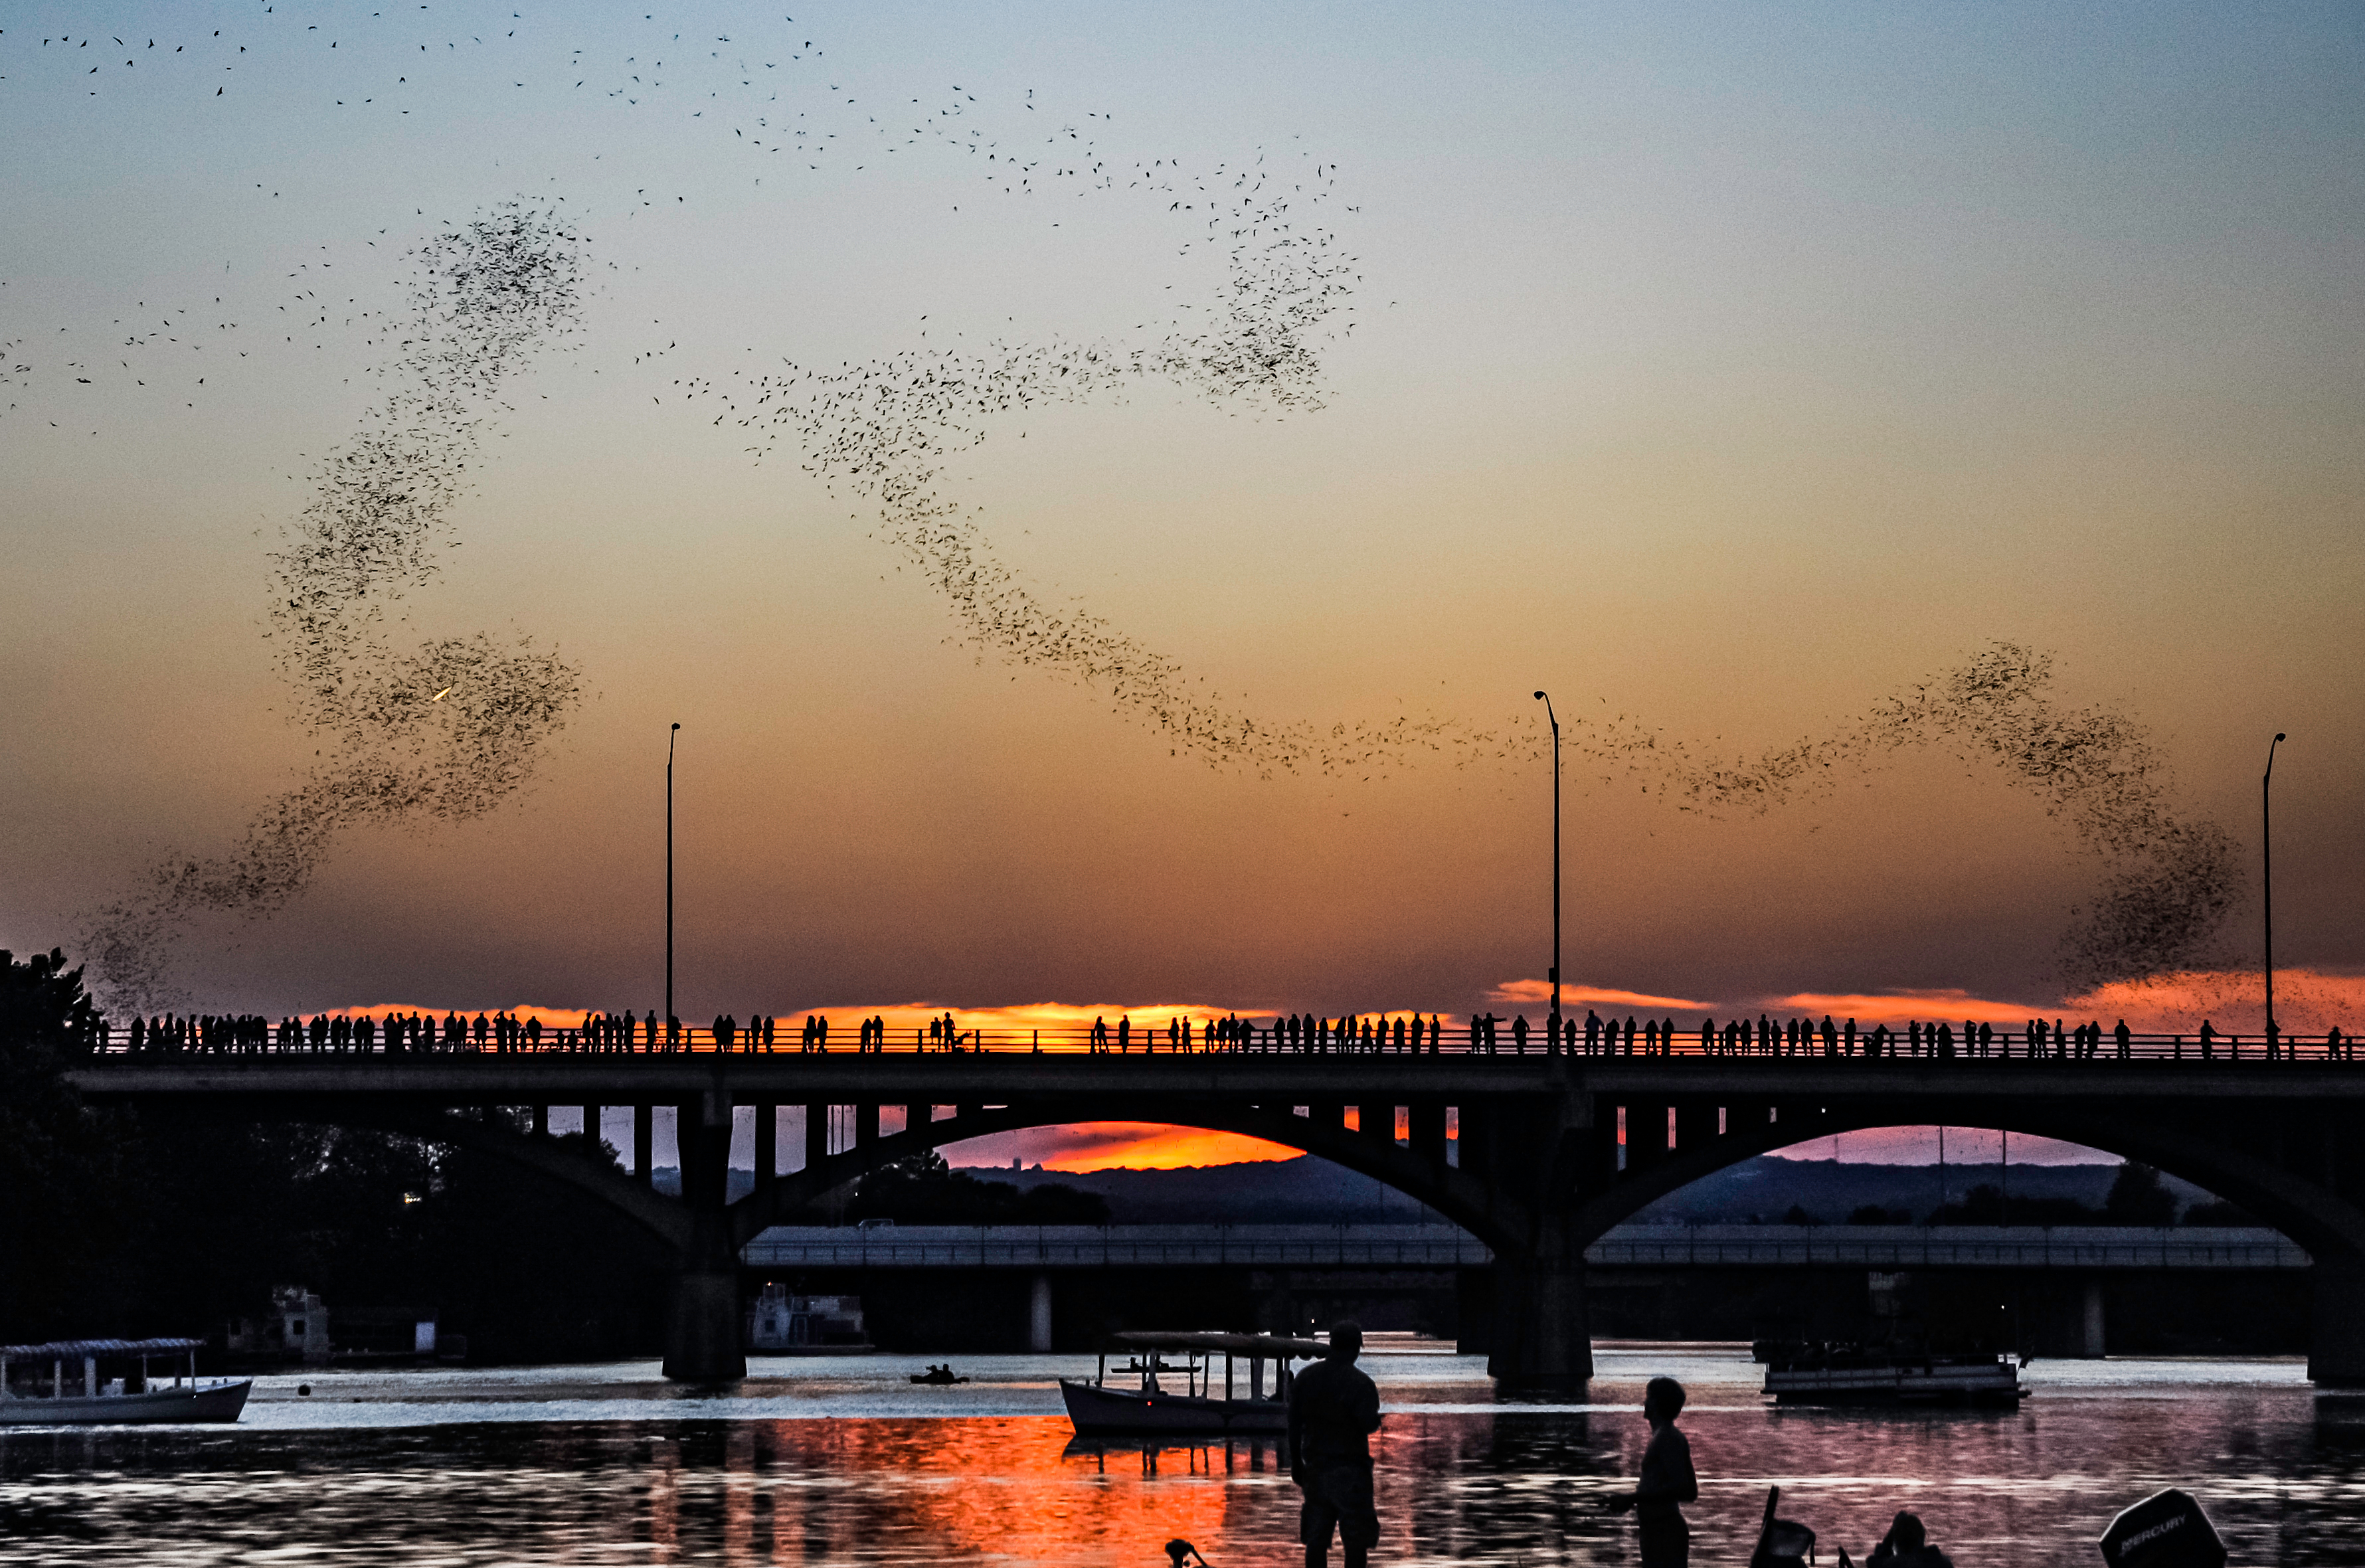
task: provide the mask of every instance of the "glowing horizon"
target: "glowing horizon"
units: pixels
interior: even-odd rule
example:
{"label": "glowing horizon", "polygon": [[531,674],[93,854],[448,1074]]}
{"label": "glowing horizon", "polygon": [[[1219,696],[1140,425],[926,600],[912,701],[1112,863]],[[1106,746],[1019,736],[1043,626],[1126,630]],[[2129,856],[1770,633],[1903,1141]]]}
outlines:
{"label": "glowing horizon", "polygon": [[[2114,1021],[2123,1016],[2138,1033],[2194,1033],[2204,1019],[2217,1022],[2220,1033],[2259,1033],[2263,980],[2256,970],[2173,973],[2147,982],[2116,984],[2083,993],[2032,1002],[1980,997],[1958,987],[1867,993],[1797,992],[1709,1002],[1606,987],[1564,986],[1564,1012],[1597,1004],[1672,1014],[1695,1026],[1701,1016],[1851,1017],[1863,1025],[1972,1021],[2021,1027],[2033,1018]],[[1294,1010],[1190,1002],[958,1004],[933,1001],[821,1007],[776,1014],[776,1047],[795,1045],[794,1028],[812,1016],[830,1019],[834,1047],[862,1018],[881,1017],[899,1046],[949,1014],[959,1031],[987,1030],[996,1045],[1021,1040],[1032,1030],[1076,1031],[1130,1020],[1137,1038],[1153,1036],[1162,1046],[1169,1025],[1188,1019],[1198,1041],[1210,1025],[1229,1017],[1266,1025]],[[2365,1020],[2365,976],[2279,967],[2277,1012],[2284,1031],[2320,1034],[2334,1025],[2352,1033],[2352,1020]],[[502,1014],[553,1028],[578,1029],[602,1008],[519,1002],[501,1007],[457,1007],[382,1002],[319,1009],[332,1017]],[[1500,981],[1483,991],[1494,1004],[1546,1007],[1551,995],[1549,982],[1524,979]],[[1347,1014],[1365,1020],[1441,1017],[1449,1027],[1465,1027],[1473,1014],[1447,1009],[1395,1007]],[[685,1025],[704,1029],[708,1020],[684,1017]]]}

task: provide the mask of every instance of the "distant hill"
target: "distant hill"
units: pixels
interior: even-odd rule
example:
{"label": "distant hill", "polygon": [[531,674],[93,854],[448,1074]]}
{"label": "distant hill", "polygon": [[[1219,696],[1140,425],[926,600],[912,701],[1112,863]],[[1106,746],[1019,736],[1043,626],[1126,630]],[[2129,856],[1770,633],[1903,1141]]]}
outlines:
{"label": "distant hill", "polygon": [[[2068,1200],[2100,1210],[2119,1169],[2114,1165],[1896,1165],[1788,1159],[1766,1156],[1744,1161],[1697,1182],[1639,1212],[1635,1219],[1647,1223],[1739,1224],[1779,1221],[1794,1204],[1818,1223],[1844,1223],[1859,1207],[1873,1206],[1909,1213],[1911,1223],[1924,1223],[1945,1196],[1958,1204],[1976,1184],[2002,1186],[2013,1200],[2042,1199]],[[2184,1205],[2211,1200],[2213,1193],[2165,1174],[2160,1182]]]}
{"label": "distant hill", "polygon": [[[992,1179],[1020,1185],[1059,1182],[1105,1196],[1116,1223],[1328,1223],[1416,1220],[1435,1215],[1424,1206],[1378,1182],[1311,1157],[1292,1159],[1164,1170],[1119,1169],[1087,1173],[1003,1169],[992,1170]],[[1843,1223],[1858,1208],[1875,1204],[1924,1222],[1942,1199],[1938,1167],[1783,1159],[1766,1156],[1741,1162],[1651,1204],[1635,1217],[1649,1223],[1739,1224],[1779,1221],[1794,1204],[1822,1223]],[[1944,1177],[1945,1196],[1957,1203],[1978,1182],[2005,1186],[2014,1199],[2067,1199],[2100,1209],[2117,1172],[2114,1165],[2000,1166],[1947,1165]],[[2162,1182],[2185,1205],[2212,1196],[2188,1182],[2163,1176]]]}
{"label": "distant hill", "polygon": [[[1120,1168],[1087,1172],[990,1167],[963,1167],[970,1175],[1026,1189],[1059,1183],[1104,1197],[1117,1224],[1219,1223],[1246,1224],[1404,1223],[1440,1218],[1424,1205],[1373,1180],[1312,1156],[1286,1159],[1163,1170]],[[1941,1202],[1941,1171],[1936,1166],[1798,1160],[1765,1156],[1740,1162],[1645,1207],[1634,1218],[1648,1224],[1780,1223],[1794,1204],[1817,1223],[1841,1224],[1860,1208],[1876,1206],[1925,1222]],[[1958,1204],[1980,1182],[2004,1187],[2014,1200],[2063,1199],[2100,1210],[2117,1171],[2114,1165],[1950,1165],[1943,1172],[1945,1196]],[[2161,1182],[2184,1205],[2211,1200],[2212,1193],[2165,1174]],[[729,1188],[734,1198],[750,1190],[753,1173],[734,1169]],[[654,1180],[659,1191],[678,1191],[673,1169],[658,1168]]]}
{"label": "distant hill", "polygon": [[1087,1173],[979,1167],[972,1173],[1025,1188],[1057,1183],[1102,1195],[1108,1202],[1115,1224],[1216,1223],[1321,1224],[1326,1223],[1403,1223],[1438,1217],[1424,1205],[1372,1179],[1311,1156],[1286,1159],[1166,1170],[1113,1169]]}

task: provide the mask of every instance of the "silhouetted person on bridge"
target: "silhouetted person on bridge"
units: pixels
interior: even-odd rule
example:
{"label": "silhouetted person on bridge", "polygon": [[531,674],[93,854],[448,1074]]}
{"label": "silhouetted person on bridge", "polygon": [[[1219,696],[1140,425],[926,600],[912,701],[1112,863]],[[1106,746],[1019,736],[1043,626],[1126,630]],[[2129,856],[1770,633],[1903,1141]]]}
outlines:
{"label": "silhouetted person on bridge", "polygon": [[1381,1426],[1379,1403],[1373,1381],[1353,1365],[1363,1339],[1358,1324],[1343,1320],[1332,1327],[1327,1356],[1295,1378],[1289,1396],[1286,1445],[1292,1479],[1302,1492],[1300,1535],[1307,1568],[1325,1568],[1334,1529],[1342,1541],[1346,1568],[1362,1568],[1379,1535],[1368,1436]]}
{"label": "silhouetted person on bridge", "polygon": [[1687,1441],[1675,1423],[1687,1399],[1685,1389],[1676,1379],[1653,1377],[1646,1386],[1643,1412],[1652,1431],[1634,1491],[1611,1497],[1608,1506],[1612,1512],[1637,1512],[1642,1568],[1687,1568],[1690,1535],[1680,1505],[1698,1500],[1698,1485]]}

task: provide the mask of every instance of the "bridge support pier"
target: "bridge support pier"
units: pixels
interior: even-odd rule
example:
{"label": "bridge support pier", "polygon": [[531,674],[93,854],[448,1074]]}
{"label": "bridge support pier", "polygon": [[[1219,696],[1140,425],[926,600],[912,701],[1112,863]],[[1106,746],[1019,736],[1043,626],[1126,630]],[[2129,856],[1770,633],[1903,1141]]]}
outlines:
{"label": "bridge support pier", "polygon": [[2312,1314],[2309,1378],[2320,1387],[2365,1387],[2365,1255],[2318,1251],[2311,1270]]}
{"label": "bridge support pier", "polygon": [[1048,1273],[1037,1273],[1031,1282],[1028,1321],[1028,1350],[1037,1353],[1049,1352],[1053,1348],[1053,1286]]}
{"label": "bridge support pier", "polygon": [[690,1229],[674,1283],[662,1375],[678,1382],[731,1382],[745,1377],[737,1258],[727,1205],[728,1157],[734,1123],[728,1092],[718,1089],[676,1110],[683,1205],[689,1211]]}
{"label": "bridge support pier", "polygon": [[1582,1252],[1572,1258],[1518,1258],[1499,1253],[1496,1266],[1494,1334],[1489,1349],[1488,1373],[1499,1385],[1541,1391],[1581,1391],[1594,1375]]}
{"label": "bridge support pier", "polygon": [[754,1177],[757,1188],[768,1186],[777,1177],[778,1152],[779,1106],[775,1103],[758,1103],[755,1108],[754,1144]]}

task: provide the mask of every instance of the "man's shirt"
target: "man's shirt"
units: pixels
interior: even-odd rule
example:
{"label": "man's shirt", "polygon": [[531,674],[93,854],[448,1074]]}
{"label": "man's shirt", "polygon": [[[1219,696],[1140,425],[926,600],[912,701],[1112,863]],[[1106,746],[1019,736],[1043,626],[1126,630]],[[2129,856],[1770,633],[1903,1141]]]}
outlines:
{"label": "man's shirt", "polygon": [[1347,1361],[1325,1359],[1295,1376],[1289,1399],[1289,1439],[1293,1462],[1315,1469],[1343,1462],[1370,1463],[1367,1435],[1378,1428],[1381,1419],[1375,1385],[1370,1377]]}
{"label": "man's shirt", "polygon": [[1639,1513],[1645,1518],[1677,1515],[1678,1505],[1698,1499],[1698,1488],[1687,1440],[1671,1421],[1653,1434],[1644,1455],[1635,1493]]}

